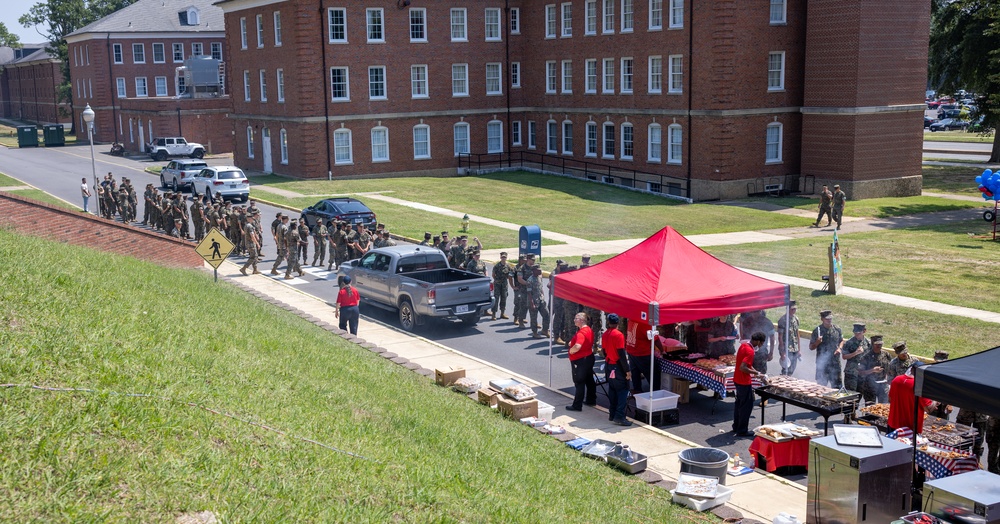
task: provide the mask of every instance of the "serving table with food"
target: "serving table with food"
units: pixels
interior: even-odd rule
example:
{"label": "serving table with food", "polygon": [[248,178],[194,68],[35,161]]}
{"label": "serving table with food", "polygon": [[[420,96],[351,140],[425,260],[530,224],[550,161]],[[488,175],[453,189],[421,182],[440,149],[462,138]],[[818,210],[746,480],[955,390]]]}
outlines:
{"label": "serving table with food", "polygon": [[[917,435],[917,443],[915,460],[916,464],[924,468],[929,479],[942,478],[979,469],[979,460],[974,454],[955,447],[942,444],[922,435]],[[888,434],[888,437],[904,443],[912,446],[913,431],[909,428],[901,428]],[[927,434],[927,425],[925,425],[923,434]],[[931,435],[939,436],[938,432]]]}
{"label": "serving table with food", "polygon": [[809,442],[812,437],[819,436],[820,432],[792,423],[775,424],[763,425],[755,429],[755,438],[748,450],[758,458],[756,462],[758,468],[762,467],[769,472],[775,472],[778,468],[791,466],[800,467],[808,467],[809,455]]}
{"label": "serving table with food", "polygon": [[[851,414],[856,410],[860,394],[831,388],[807,381],[787,376],[776,376],[769,379],[767,384],[760,387],[755,387],[755,392],[763,400],[774,400],[782,402],[782,422],[786,417],[786,409],[789,404],[817,413],[824,418],[824,434],[829,434],[829,418],[834,415],[841,414]],[[761,402],[761,422],[765,422],[765,402]]]}
{"label": "serving table with food", "polygon": [[[724,398],[729,393],[735,392],[735,385],[733,378],[735,367],[735,355],[725,355],[715,358],[710,358],[700,353],[673,352],[666,354],[667,358],[657,358],[660,370],[670,375],[696,383]],[[760,381],[754,377],[754,385],[760,386]]]}

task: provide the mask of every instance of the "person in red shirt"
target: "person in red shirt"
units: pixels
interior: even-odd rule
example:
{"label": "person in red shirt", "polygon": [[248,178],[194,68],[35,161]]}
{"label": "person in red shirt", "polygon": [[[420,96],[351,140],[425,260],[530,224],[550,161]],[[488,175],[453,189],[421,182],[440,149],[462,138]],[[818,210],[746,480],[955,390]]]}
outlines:
{"label": "person in red shirt", "polygon": [[653,390],[660,390],[660,373],[654,372],[650,381],[651,358],[652,359],[651,342],[647,333],[652,329],[652,325],[639,321],[628,319],[625,347],[628,354],[631,367],[631,373],[632,389],[635,393],[647,391],[642,388],[642,381],[644,377],[651,384]]}
{"label": "person in red shirt", "polygon": [[575,394],[573,404],[565,408],[570,411],[582,411],[583,404],[590,406],[596,405],[596,384],[594,377],[593,333],[587,322],[586,314],[581,312],[574,317],[574,323],[578,330],[569,343],[569,356],[573,380],[575,387]]}
{"label": "person in red shirt", "polygon": [[756,348],[761,347],[767,338],[764,333],[757,331],[751,337],[749,343],[743,343],[739,348],[736,355],[735,369],[733,378],[736,390],[736,398],[734,412],[733,432],[739,437],[752,436],[748,428],[753,406],[753,396],[752,377],[764,375],[752,367]]}
{"label": "person in red shirt", "polygon": [[351,285],[352,279],[347,275],[342,277],[341,281],[343,285],[338,293],[335,312],[336,317],[339,318],[339,329],[344,330],[349,328],[349,332],[353,335],[357,335],[359,319],[359,308],[360,296],[357,290]]}
{"label": "person in red shirt", "polygon": [[620,321],[619,315],[610,312],[606,317],[607,328],[601,338],[603,350],[606,356],[605,373],[610,388],[609,397],[609,419],[615,424],[621,426],[632,426],[631,422],[626,419],[625,412],[629,390],[630,370],[628,354],[625,349],[625,337],[618,328]]}
{"label": "person in red shirt", "polygon": [[905,374],[897,376],[891,383],[889,393],[890,409],[887,424],[892,429],[909,428],[917,434],[922,432],[924,417],[919,415],[916,421],[913,420],[914,416],[915,401],[919,402],[920,407],[924,412],[930,413],[937,404],[929,399],[921,397],[915,397],[914,389],[915,381],[913,374],[915,368],[924,365],[919,361],[914,361],[908,369]]}

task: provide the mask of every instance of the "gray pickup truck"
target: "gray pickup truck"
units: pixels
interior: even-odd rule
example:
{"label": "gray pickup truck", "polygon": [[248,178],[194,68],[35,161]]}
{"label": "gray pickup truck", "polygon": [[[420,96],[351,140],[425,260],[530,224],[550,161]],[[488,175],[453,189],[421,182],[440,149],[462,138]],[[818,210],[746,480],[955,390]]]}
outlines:
{"label": "gray pickup truck", "polygon": [[338,270],[338,276],[351,275],[354,286],[365,303],[393,311],[398,311],[401,326],[408,331],[413,331],[429,317],[459,319],[466,325],[472,326],[478,322],[484,311],[491,306],[493,291],[491,278],[449,267],[445,254],[433,247],[407,245],[375,249],[358,259],[345,263]]}

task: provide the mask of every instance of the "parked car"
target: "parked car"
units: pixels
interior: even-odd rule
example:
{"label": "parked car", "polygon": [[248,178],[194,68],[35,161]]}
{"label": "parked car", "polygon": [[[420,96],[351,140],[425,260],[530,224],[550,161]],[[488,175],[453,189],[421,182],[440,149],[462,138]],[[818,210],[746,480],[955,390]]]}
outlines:
{"label": "parked car", "polygon": [[948,118],[933,123],[929,127],[930,131],[934,132],[938,131],[955,130],[962,130],[968,127],[969,123],[968,121],[960,120],[953,118]]}
{"label": "parked car", "polygon": [[937,109],[941,104],[941,102],[936,100],[927,100],[926,102],[928,109]]}
{"label": "parked car", "polygon": [[[938,119],[950,118],[954,118],[960,111],[959,105],[954,104],[941,104],[939,108],[937,115]],[[948,116],[949,112],[955,112],[955,116]]]}
{"label": "parked car", "polygon": [[182,137],[162,137],[152,140],[147,146],[147,151],[154,160],[162,161],[173,156],[186,156],[199,159],[203,158],[205,151],[203,145],[196,143],[189,143]]}
{"label": "parked car", "polygon": [[191,187],[191,181],[204,168],[209,167],[204,160],[188,159],[171,160],[160,172],[160,186],[166,188],[170,188],[175,192]]}
{"label": "parked car", "polygon": [[935,120],[929,117],[925,116],[924,117],[924,128],[929,128],[932,123],[936,121]]}
{"label": "parked car", "polygon": [[249,198],[250,183],[245,174],[240,168],[233,166],[213,166],[202,169],[192,181],[191,186],[193,196],[205,195],[212,199],[238,199],[242,202],[246,202]]}
{"label": "parked car", "polygon": [[319,222],[327,223],[332,220],[346,221],[352,224],[363,224],[365,228],[373,230],[377,222],[375,213],[359,200],[345,197],[325,199],[312,206],[307,207],[301,211],[301,219],[307,222],[310,229]]}

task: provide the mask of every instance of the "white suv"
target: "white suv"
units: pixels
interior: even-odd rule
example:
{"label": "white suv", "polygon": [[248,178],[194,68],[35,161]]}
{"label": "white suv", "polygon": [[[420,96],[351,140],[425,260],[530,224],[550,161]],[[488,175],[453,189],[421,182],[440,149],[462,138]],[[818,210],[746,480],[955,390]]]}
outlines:
{"label": "white suv", "polygon": [[193,197],[197,198],[200,194],[207,196],[212,200],[219,199],[238,199],[242,202],[247,202],[249,196],[250,184],[244,173],[240,168],[233,166],[213,166],[202,169],[200,173],[193,178],[191,184]]}
{"label": "white suv", "polygon": [[147,150],[151,157],[158,161],[162,161],[171,156],[186,156],[199,159],[203,158],[205,153],[204,147],[200,144],[187,142],[183,137],[160,137],[150,142],[147,146]]}

